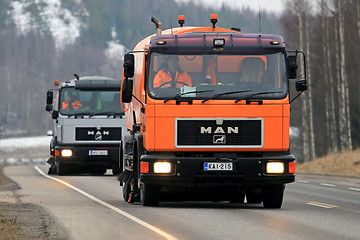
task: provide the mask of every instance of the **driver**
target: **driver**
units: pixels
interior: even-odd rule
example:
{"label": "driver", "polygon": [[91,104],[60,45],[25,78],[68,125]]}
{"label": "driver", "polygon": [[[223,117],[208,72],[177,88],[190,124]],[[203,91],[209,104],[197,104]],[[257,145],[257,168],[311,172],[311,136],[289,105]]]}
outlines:
{"label": "driver", "polygon": [[62,109],[65,110],[73,109],[76,110],[84,106],[82,104],[79,100],[75,99],[75,97],[74,93],[70,92],[67,92],[65,96],[65,101],[62,102]]}
{"label": "driver", "polygon": [[175,87],[192,86],[192,82],[191,78],[189,74],[181,70],[178,64],[179,60],[178,56],[168,56],[167,59],[167,67],[164,68],[159,71],[156,75],[154,79],[154,87]]}
{"label": "driver", "polygon": [[241,76],[240,81],[243,82],[250,82],[258,84],[262,83],[265,72],[265,65],[264,61],[260,58],[256,57],[247,57],[242,61],[241,66]]}

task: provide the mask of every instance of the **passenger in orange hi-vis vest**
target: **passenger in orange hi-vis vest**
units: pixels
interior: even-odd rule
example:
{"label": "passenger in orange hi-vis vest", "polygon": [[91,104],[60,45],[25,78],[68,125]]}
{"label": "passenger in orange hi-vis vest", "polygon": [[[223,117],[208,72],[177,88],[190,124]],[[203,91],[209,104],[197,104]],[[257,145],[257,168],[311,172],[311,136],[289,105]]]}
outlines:
{"label": "passenger in orange hi-vis vest", "polygon": [[82,107],[84,107],[83,106],[80,101],[75,99],[75,96],[71,93],[67,93],[65,97],[65,101],[62,102],[62,109],[65,110],[73,109],[76,110]]}
{"label": "passenger in orange hi-vis vest", "polygon": [[159,71],[156,75],[154,79],[154,87],[175,87],[192,86],[192,82],[191,78],[189,74],[181,70],[178,64],[179,58],[176,56],[168,56],[167,61],[167,67],[164,68]]}

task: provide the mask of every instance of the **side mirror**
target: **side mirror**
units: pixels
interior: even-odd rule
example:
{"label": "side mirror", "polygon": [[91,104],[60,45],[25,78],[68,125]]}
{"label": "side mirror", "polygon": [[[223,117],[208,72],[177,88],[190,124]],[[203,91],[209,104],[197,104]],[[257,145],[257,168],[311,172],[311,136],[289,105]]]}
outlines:
{"label": "side mirror", "polygon": [[53,109],[53,105],[51,104],[47,104],[46,106],[46,110],[47,112],[51,112]]}
{"label": "side mirror", "polygon": [[47,90],[47,100],[46,101],[47,105],[54,103],[53,102],[53,92],[49,90],[48,92]]}
{"label": "side mirror", "polygon": [[132,78],[134,75],[134,55],[129,53],[128,53],[124,55],[124,62],[123,66],[124,70],[124,77],[127,78]]}
{"label": "side mirror", "polygon": [[291,79],[295,79],[297,76],[297,71],[298,67],[297,62],[297,55],[291,55],[287,57],[287,61],[289,72],[289,78]]}
{"label": "side mirror", "polygon": [[47,136],[54,136],[54,134],[52,130],[48,130],[47,132]]}
{"label": "side mirror", "polygon": [[52,119],[57,119],[59,115],[58,111],[53,111],[52,114]]}
{"label": "side mirror", "polygon": [[300,92],[305,91],[307,90],[307,84],[305,80],[299,80],[295,82],[296,86],[296,90],[298,91],[302,91]]}
{"label": "side mirror", "polygon": [[133,81],[129,79],[124,79],[122,91],[122,102],[126,103],[130,103],[132,99],[133,85]]}

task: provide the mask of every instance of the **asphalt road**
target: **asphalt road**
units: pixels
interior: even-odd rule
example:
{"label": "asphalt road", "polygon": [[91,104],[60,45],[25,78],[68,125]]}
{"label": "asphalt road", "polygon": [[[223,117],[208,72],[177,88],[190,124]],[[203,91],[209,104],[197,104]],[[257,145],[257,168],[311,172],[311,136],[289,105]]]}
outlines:
{"label": "asphalt road", "polygon": [[17,191],[22,197],[23,201],[42,205],[67,231],[71,239],[222,239],[328,239],[360,239],[360,179],[322,177],[298,175],[295,183],[288,184],[285,193],[283,208],[275,210],[264,209],[261,205],[233,204],[225,202],[216,203],[208,202],[161,203],[159,207],[144,207],[138,204],[126,204],[122,198],[121,189],[115,177],[110,175],[102,176],[52,176],[48,178],[46,174],[42,175],[41,172],[47,172],[47,166],[14,166],[5,168],[4,173],[18,184],[22,189]]}

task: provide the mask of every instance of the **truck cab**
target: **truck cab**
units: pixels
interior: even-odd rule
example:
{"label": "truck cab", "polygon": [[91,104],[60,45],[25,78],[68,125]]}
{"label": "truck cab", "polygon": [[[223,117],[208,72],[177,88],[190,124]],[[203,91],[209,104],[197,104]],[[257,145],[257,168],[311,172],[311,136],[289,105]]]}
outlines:
{"label": "truck cab", "polygon": [[[285,184],[293,182],[295,178],[295,157],[290,154],[289,139],[290,115],[290,78],[296,78],[298,51],[287,52],[283,38],[277,35],[263,34],[245,34],[235,30],[216,27],[212,18],[213,27],[181,27],[162,31],[141,41],[124,59],[124,76],[122,90],[122,101],[128,103],[125,115],[129,135],[123,137],[124,169],[130,177],[121,178],[125,200],[130,201],[140,201],[144,205],[157,205],[160,201],[195,200],[229,201],[243,203],[246,195],[247,203],[263,203],[265,208],[281,208]],[[300,80],[295,84],[301,93],[306,90],[306,80]]]}
{"label": "truck cab", "polygon": [[53,136],[50,145],[50,157],[48,161],[50,165],[49,173],[55,173],[62,175],[79,171],[84,171],[96,174],[104,174],[107,169],[111,169],[116,176],[120,172],[118,157],[119,159],[119,145],[121,141],[123,120],[124,113],[121,109],[120,104],[120,82],[113,79],[99,76],[84,77],[77,78],[67,82],[56,83],[54,89],[50,89],[47,94],[47,103],[46,110],[51,113],[54,123],[54,129],[47,134]]}

